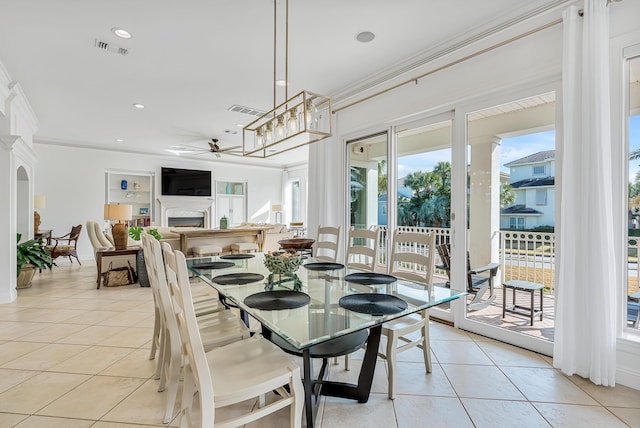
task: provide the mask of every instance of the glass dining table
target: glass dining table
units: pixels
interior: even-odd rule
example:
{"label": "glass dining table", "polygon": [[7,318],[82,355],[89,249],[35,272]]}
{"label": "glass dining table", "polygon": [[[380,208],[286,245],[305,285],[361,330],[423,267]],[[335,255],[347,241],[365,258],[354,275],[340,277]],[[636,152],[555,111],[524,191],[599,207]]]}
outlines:
{"label": "glass dining table", "polygon": [[[354,399],[361,403],[367,402],[372,384],[383,323],[451,301],[467,294],[437,285],[423,285],[385,275],[367,274],[370,278],[361,278],[362,272],[336,264],[321,262],[308,257],[295,273],[295,278],[271,276],[264,262],[264,253],[246,255],[234,255],[186,259],[188,268],[199,278],[214,288],[225,302],[240,309],[246,323],[249,315],[261,324],[263,334],[287,351],[302,356],[303,362],[302,372],[305,395],[306,426],[313,427],[320,395]],[[367,345],[357,385],[327,381],[326,357],[318,378],[313,380],[313,350],[358,334],[362,330],[368,330]],[[371,304],[350,302],[354,299],[373,299]],[[376,306],[380,300],[382,305]]]}

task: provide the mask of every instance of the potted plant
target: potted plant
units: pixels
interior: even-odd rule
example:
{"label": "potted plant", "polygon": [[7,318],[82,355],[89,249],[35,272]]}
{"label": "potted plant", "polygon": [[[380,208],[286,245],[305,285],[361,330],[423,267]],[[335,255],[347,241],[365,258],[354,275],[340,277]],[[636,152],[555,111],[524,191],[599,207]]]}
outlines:
{"label": "potted plant", "polygon": [[[136,258],[136,268],[138,275],[138,281],[141,287],[149,287],[150,285],[142,251],[138,251]],[[144,230],[144,228],[140,226],[133,226],[129,228],[129,236],[136,241],[140,241],[141,237],[141,234]],[[148,229],[146,233],[154,237],[158,240],[162,240],[162,235],[155,229]]]}
{"label": "potted plant", "polygon": [[40,240],[30,240],[20,243],[22,235],[17,233],[17,288],[25,288],[30,287],[36,269],[51,268],[54,263],[50,255]]}

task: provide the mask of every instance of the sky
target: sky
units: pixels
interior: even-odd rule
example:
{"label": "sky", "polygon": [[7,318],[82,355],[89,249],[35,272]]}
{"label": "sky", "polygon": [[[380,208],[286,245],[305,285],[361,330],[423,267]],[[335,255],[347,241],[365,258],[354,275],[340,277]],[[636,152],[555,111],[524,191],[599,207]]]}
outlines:
{"label": "sky", "polygon": [[[505,164],[515,160],[537,152],[555,149],[555,131],[551,130],[538,133],[503,139],[501,147],[501,158],[500,162],[501,170],[505,172],[509,172],[509,168],[504,167]],[[398,177],[404,177],[412,172],[419,171],[431,171],[436,164],[441,161],[446,161],[451,162],[451,150],[449,149],[435,151],[408,156],[400,157],[398,161]],[[630,146],[629,150],[640,149],[640,115],[630,117]],[[629,162],[629,180],[633,182],[637,172],[640,172],[640,159]]]}

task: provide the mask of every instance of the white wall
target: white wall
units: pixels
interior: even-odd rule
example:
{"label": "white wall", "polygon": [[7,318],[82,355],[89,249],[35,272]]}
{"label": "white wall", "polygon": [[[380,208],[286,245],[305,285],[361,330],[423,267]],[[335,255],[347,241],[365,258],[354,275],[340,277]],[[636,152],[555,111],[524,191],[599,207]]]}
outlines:
{"label": "white wall", "polygon": [[[83,224],[88,220],[103,221],[103,205],[105,201],[105,171],[114,169],[135,171],[156,172],[156,197],[160,196],[160,170],[161,166],[194,169],[212,169],[212,180],[220,178],[246,180],[248,188],[248,208],[247,217],[255,221],[268,221],[271,204],[281,204],[282,172],[280,168],[244,166],[227,162],[186,160],[175,157],[148,156],[136,154],[71,147],[41,143],[35,143],[34,148],[40,160],[37,166],[35,181],[35,193],[46,195],[47,204],[46,208],[39,210],[42,222],[41,229],[52,229],[54,237],[68,233],[72,225]],[[93,259],[92,247],[84,230],[78,244],[79,259]],[[154,225],[159,225],[158,206],[156,201],[155,217]]]}

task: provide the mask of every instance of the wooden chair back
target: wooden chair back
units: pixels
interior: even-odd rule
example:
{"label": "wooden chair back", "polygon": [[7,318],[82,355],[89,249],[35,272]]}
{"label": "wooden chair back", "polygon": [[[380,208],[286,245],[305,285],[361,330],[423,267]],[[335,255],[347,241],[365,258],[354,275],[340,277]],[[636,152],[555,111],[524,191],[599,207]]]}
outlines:
{"label": "wooden chair back", "polygon": [[379,236],[380,235],[378,227],[375,226],[371,229],[360,229],[356,230],[352,226],[349,232],[349,237],[346,261],[347,267],[358,269],[371,272],[375,271],[377,265]]}
{"label": "wooden chair back", "polygon": [[393,234],[392,243],[392,251],[388,267],[390,275],[421,283],[426,285],[433,282],[433,278],[435,263],[435,232],[428,233],[406,232],[402,232],[395,230]]}
{"label": "wooden chair back", "polygon": [[314,245],[314,258],[329,262],[336,262],[337,258],[341,226],[336,227],[324,226],[319,226],[318,229],[316,241]]}

